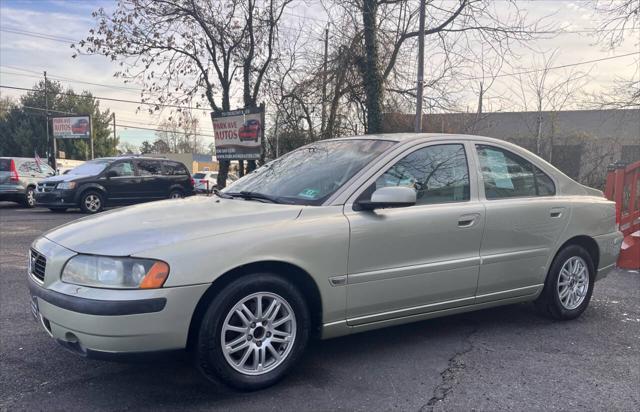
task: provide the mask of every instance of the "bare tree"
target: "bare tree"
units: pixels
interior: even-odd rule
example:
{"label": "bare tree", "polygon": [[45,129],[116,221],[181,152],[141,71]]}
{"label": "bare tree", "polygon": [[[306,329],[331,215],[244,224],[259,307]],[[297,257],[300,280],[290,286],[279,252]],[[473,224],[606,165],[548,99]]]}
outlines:
{"label": "bare tree", "polygon": [[[640,28],[640,0],[593,0],[592,5],[601,18],[598,33],[598,42],[611,50],[615,49],[620,46],[629,38],[633,39],[636,50],[640,47],[640,37],[637,32]],[[635,62],[636,70],[631,78],[619,79],[609,93],[605,93],[601,96],[594,96],[594,99],[599,106],[605,108],[616,108],[623,109],[640,107],[640,56],[635,56]]]}
{"label": "bare tree", "polygon": [[[356,65],[359,75],[359,82],[351,85],[350,93],[361,88],[362,94],[360,100],[366,112],[366,133],[376,133],[382,131],[382,115],[386,90],[400,90],[411,91],[406,86],[406,68],[397,68],[397,61],[407,62],[403,57],[405,44],[423,34],[433,39],[426,41],[444,44],[443,66],[451,67],[449,59],[464,59],[464,53],[457,53],[452,47],[451,38],[457,39],[458,46],[470,46],[475,42],[491,44],[495,52],[505,55],[509,53],[512,42],[523,42],[533,38],[538,26],[539,22],[528,22],[525,14],[519,11],[516,3],[507,3],[510,13],[499,17],[491,0],[429,1],[427,5],[427,21],[435,22],[421,34],[416,28],[417,7],[405,1],[383,0],[349,0],[336,2],[343,14],[352,26],[341,24],[341,27],[355,27],[348,40],[342,44],[355,43],[348,49],[353,55],[352,64]],[[395,79],[400,79],[404,87],[394,88],[393,84]],[[357,19],[352,10],[357,10],[360,14]]]}
{"label": "bare tree", "polygon": [[[256,100],[261,90],[263,78],[272,60],[277,34],[277,25],[288,0],[264,0],[258,5],[257,1],[228,0],[224,2],[208,0],[119,0],[114,11],[110,14],[101,8],[92,14],[97,23],[95,28],[90,30],[90,35],[74,47],[80,52],[90,54],[100,54],[120,63],[122,70],[114,74],[125,80],[139,83],[143,86],[142,101],[156,101],[162,104],[182,105],[187,104],[202,107],[205,103],[214,111],[227,111],[231,109],[231,97],[241,72],[245,103]],[[220,161],[220,172],[218,176],[218,187],[225,186],[230,161]],[[160,106],[150,110],[161,110]]]}
{"label": "bare tree", "polygon": [[[520,106],[524,112],[536,112],[535,123],[532,130],[535,141],[535,150],[538,155],[544,157],[551,161],[553,157],[553,146],[554,142],[556,113],[576,103],[577,96],[587,83],[588,72],[578,71],[574,69],[556,75],[553,71],[554,63],[559,51],[555,50],[549,53],[542,53],[539,60],[533,64],[534,69],[525,74],[517,75],[518,82],[511,90],[515,100],[515,104]],[[544,143],[545,124],[548,124],[548,142],[546,149]],[[550,113],[550,119],[545,119],[545,113]]]}

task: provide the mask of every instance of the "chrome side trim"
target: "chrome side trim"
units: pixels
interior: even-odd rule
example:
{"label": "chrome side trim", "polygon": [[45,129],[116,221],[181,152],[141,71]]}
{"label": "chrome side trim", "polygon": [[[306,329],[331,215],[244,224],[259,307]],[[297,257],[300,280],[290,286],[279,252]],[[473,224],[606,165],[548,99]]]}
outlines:
{"label": "chrome side trim", "polygon": [[387,280],[401,277],[419,275],[449,270],[476,266],[480,264],[480,256],[465,258],[451,260],[434,262],[425,264],[416,265],[385,269],[351,274],[348,275],[347,284],[355,284],[381,280]]}
{"label": "chrome side trim", "polygon": [[483,303],[495,300],[501,300],[507,298],[531,295],[534,294],[544,286],[543,284],[529,286],[470,297],[451,300],[423,305],[366,315],[347,319],[349,326],[409,316],[412,316],[444,309],[448,309],[452,306],[456,307],[461,306],[471,305],[475,303]]}
{"label": "chrome side trim", "polygon": [[512,289],[479,295],[476,296],[476,303],[480,303],[508,298],[532,294],[535,294],[544,287],[544,284],[537,284],[534,285]]}
{"label": "chrome side trim", "polygon": [[473,304],[475,297],[466,297],[468,298],[463,298],[440,302],[406,308],[367,315],[347,319],[349,325],[354,325],[401,317],[414,315],[435,310],[444,306],[452,306],[450,305],[463,306],[469,304]]}
{"label": "chrome side trim", "polygon": [[534,257],[539,256],[547,256],[551,253],[549,248],[539,248],[535,249],[531,249],[501,253],[489,255],[482,255],[482,264],[491,264],[514,259],[522,259]]}

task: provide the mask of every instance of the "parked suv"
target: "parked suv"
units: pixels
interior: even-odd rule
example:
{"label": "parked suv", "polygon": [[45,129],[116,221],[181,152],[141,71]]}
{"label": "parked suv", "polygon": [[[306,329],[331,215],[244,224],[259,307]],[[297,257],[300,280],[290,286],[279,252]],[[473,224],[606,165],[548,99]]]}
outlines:
{"label": "parked suv", "polygon": [[[203,171],[192,174],[196,185],[194,186],[196,193],[208,193],[212,191],[217,188],[217,181],[218,171]],[[227,177],[227,183],[229,184],[234,182],[238,179],[233,173],[229,173]]]}
{"label": "parked suv", "polygon": [[37,163],[34,158],[0,157],[0,201],[11,201],[20,203],[26,207],[30,208],[35,206],[35,198],[34,193],[38,182],[43,179],[55,174],[54,170],[50,167],[42,162]]}
{"label": "parked suv", "polygon": [[107,205],[128,204],[168,198],[179,198],[194,195],[194,182],[184,164],[166,159],[126,157],[95,159],[71,170],[66,174],[45,179],[37,185],[36,198],[37,205],[47,207],[53,211],[63,211],[69,208],[78,207],[85,213],[98,213]]}

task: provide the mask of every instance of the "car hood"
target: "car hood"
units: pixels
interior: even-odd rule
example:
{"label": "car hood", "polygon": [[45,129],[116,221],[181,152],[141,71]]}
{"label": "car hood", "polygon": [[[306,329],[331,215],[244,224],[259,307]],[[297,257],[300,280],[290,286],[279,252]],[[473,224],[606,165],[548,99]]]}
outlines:
{"label": "car hood", "polygon": [[89,177],[93,177],[90,175],[80,175],[70,174],[67,174],[63,175],[57,175],[51,176],[41,180],[41,182],[50,183],[56,183],[72,181],[81,179]]}
{"label": "car hood", "polygon": [[239,230],[250,229],[296,219],[299,215],[302,207],[298,205],[283,205],[236,199],[221,199],[217,197],[204,197],[197,196],[179,200],[168,200],[142,204],[114,210],[78,220],[46,232],[45,237],[58,244],[79,253],[115,256],[126,256],[158,247],[165,246],[188,240],[199,239]]}

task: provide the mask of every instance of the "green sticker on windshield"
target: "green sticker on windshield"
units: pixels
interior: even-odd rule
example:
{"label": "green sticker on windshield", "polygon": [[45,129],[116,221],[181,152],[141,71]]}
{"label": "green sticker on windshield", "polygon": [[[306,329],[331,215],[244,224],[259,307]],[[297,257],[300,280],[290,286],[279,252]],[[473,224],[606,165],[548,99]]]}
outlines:
{"label": "green sticker on windshield", "polygon": [[298,196],[309,199],[316,199],[319,193],[319,190],[317,189],[304,189],[303,191],[298,194]]}

